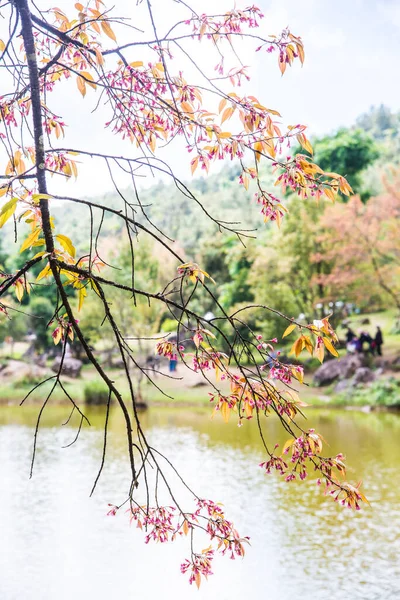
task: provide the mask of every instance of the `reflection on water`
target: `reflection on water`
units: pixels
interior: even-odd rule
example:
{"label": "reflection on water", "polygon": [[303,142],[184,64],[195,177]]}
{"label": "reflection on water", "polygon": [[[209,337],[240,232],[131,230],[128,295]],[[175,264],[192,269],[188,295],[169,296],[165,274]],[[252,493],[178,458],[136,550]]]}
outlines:
{"label": "reflection on water", "polygon": [[[400,598],[400,443],[400,416],[387,414],[367,414],[323,410],[309,413],[309,426],[315,426],[330,443],[332,452],[343,450],[355,471],[354,477],[362,477],[372,507],[357,513],[342,509],[320,495],[314,483],[287,484],[275,477],[266,477],[257,466],[263,456],[255,425],[249,422],[239,430],[234,422],[225,425],[218,419],[210,421],[208,412],[178,409],[152,409],[143,415],[143,424],[158,447],[170,457],[192,485],[203,495],[225,503],[227,515],[233,519],[242,535],[250,535],[252,544],[244,560],[216,559],[213,578],[198,591],[179,573],[179,563],[188,555],[184,539],[165,546],[144,545],[141,533],[128,525],[124,514],[114,518],[106,517],[107,502],[120,502],[129,477],[123,424],[116,411],[111,416],[111,431],[107,463],[100,485],[93,499],[88,497],[101,455],[103,414],[99,411],[91,414],[92,427],[84,430],[79,443],[67,449],[60,448],[74,439],[73,427],[59,428],[68,413],[67,408],[53,407],[45,413],[38,440],[39,446],[33,480],[28,480],[33,436],[37,407],[15,408],[1,406],[0,414],[0,596],[2,600],[124,599],[137,597],[143,600],[188,598],[230,600],[262,598],[285,600],[296,598],[323,600],[334,598],[369,600],[392,600]],[[283,441],[277,422],[270,419],[266,433],[271,442]]]}

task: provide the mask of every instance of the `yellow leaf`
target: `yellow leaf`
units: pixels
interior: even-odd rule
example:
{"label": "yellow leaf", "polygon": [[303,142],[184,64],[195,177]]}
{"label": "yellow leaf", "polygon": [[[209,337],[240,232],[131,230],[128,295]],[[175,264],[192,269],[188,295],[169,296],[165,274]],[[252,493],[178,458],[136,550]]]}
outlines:
{"label": "yellow leaf", "polygon": [[43,199],[46,200],[53,198],[54,197],[48,194],[44,194],[36,193],[37,194],[32,194],[32,200],[35,204],[38,203],[39,203],[39,201]]}
{"label": "yellow leaf", "polygon": [[333,202],[335,202],[335,194],[331,188],[330,187],[326,187],[325,189],[324,187],[324,192],[327,197]]}
{"label": "yellow leaf", "polygon": [[61,234],[57,234],[56,237],[57,240],[66,252],[73,258],[75,257],[76,251],[74,246],[72,242],[69,237],[66,236]]}
{"label": "yellow leaf", "polygon": [[301,133],[296,136],[297,139],[300,144],[309,154],[313,154],[313,149],[310,143],[304,134]]}
{"label": "yellow leaf", "polygon": [[261,155],[261,154],[263,151],[263,146],[262,142],[259,141],[254,144],[254,149],[257,162],[258,161],[260,161]]}
{"label": "yellow leaf", "polygon": [[296,324],[292,323],[292,324],[288,326],[282,336],[282,338],[286,337],[287,336],[296,328]]}
{"label": "yellow leaf", "polygon": [[78,74],[77,81],[77,85],[78,89],[82,95],[84,97],[86,94],[86,87],[85,80],[81,77]]}
{"label": "yellow leaf", "polygon": [[228,423],[230,415],[230,410],[231,410],[227,402],[223,402],[221,408],[221,414],[225,423]]}
{"label": "yellow leaf", "polygon": [[94,83],[94,80],[92,76],[89,72],[83,71],[82,70],[81,74],[85,79],[85,83],[86,83],[94,89],[96,89],[96,83]]}
{"label": "yellow leaf", "polygon": [[54,344],[57,345],[60,341],[62,337],[62,329],[63,328],[60,327],[56,328],[56,329],[54,333],[56,334],[53,337]]}
{"label": "yellow leaf", "polygon": [[282,449],[282,454],[284,454],[285,450],[290,447],[294,443],[294,439],[290,439],[286,441]]}
{"label": "yellow leaf", "polygon": [[182,529],[184,534],[187,535],[189,531],[189,528],[187,520],[185,519],[183,523]]}
{"label": "yellow leaf", "polygon": [[312,355],[313,349],[313,345],[309,337],[310,336],[303,336],[303,339],[306,350]]}
{"label": "yellow leaf", "polygon": [[304,343],[303,336],[301,336],[295,341],[291,349],[290,354],[293,354],[293,352],[296,356],[297,357],[301,352],[304,346]]}
{"label": "yellow leaf", "polygon": [[83,286],[81,286],[78,293],[78,311],[80,311],[82,307],[84,300],[87,295],[86,288]]}
{"label": "yellow leaf", "polygon": [[[97,64],[101,66],[104,64],[104,60],[103,56],[101,52],[98,48],[94,48],[94,49],[96,56],[96,60]],[[100,33],[100,30],[97,32]],[[93,24],[92,25],[93,27]]]}
{"label": "yellow leaf", "polygon": [[339,355],[337,351],[334,347],[331,342],[328,338],[324,337],[323,340],[323,342],[328,351],[333,355],[333,356],[338,357]]}
{"label": "yellow leaf", "polygon": [[5,46],[4,42],[0,39],[0,52],[4,52],[5,48]]}
{"label": "yellow leaf", "polygon": [[324,359],[324,345],[320,344],[321,345],[317,345],[314,350],[314,356],[322,363]]}
{"label": "yellow leaf", "polygon": [[144,65],[143,61],[133,61],[135,62],[131,62],[130,65],[132,68],[136,68],[141,67]]}
{"label": "yellow leaf", "polygon": [[152,152],[155,152],[156,146],[156,139],[155,135],[151,133],[150,136],[149,143],[150,149],[151,147]]}
{"label": "yellow leaf", "polygon": [[[300,371],[295,368],[297,367],[292,367],[292,370],[291,370],[294,377],[301,383],[303,383],[304,379],[304,371],[301,369]],[[296,355],[297,357],[297,354]]]}
{"label": "yellow leaf", "polygon": [[0,228],[2,228],[9,218],[14,214],[18,200],[17,198],[12,198],[12,199],[5,203],[2,208],[0,212]]}
{"label": "yellow leaf", "polygon": [[116,37],[111,27],[108,22],[102,21],[101,23],[101,27],[104,33],[111,39],[116,42]]}
{"label": "yellow leaf", "polygon": [[17,281],[15,284],[15,293],[18,300],[19,301],[21,301],[24,293],[24,287],[22,283],[18,280]]}
{"label": "yellow leaf", "polygon": [[222,132],[217,134],[218,137],[224,139],[228,138],[232,136],[231,132]]}
{"label": "yellow leaf", "polygon": [[40,234],[41,234],[41,228],[37,228],[26,238],[22,245],[20,249],[20,253],[21,253],[32,246],[38,239]]}
{"label": "yellow leaf", "polygon": [[37,258],[42,257],[46,254],[46,251],[41,251],[34,255],[35,256],[31,259],[33,260]]}
{"label": "yellow leaf", "polygon": [[44,268],[38,275],[36,279],[36,281],[38,281],[45,277],[47,277],[51,272],[50,264],[48,263]]}

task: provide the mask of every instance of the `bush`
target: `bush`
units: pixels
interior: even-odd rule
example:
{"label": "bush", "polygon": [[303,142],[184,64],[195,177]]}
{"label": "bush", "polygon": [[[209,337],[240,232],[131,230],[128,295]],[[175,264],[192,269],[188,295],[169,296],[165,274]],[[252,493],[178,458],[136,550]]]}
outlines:
{"label": "bush", "polygon": [[[351,393],[351,404],[362,406],[373,406],[400,407],[400,380],[391,377],[387,379],[379,379],[368,386],[356,387]],[[346,404],[348,404],[348,393],[340,395],[338,399],[340,404],[340,400],[346,399]]]}
{"label": "bush", "polygon": [[103,382],[94,381],[85,385],[84,392],[84,400],[87,405],[106,405],[108,401],[109,395],[109,391],[105,386]]}

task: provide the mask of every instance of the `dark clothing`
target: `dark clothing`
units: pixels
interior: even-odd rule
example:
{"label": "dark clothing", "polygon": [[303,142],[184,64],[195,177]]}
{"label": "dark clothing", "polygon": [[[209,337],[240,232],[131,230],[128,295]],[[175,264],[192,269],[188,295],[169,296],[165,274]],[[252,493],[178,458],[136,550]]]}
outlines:
{"label": "dark clothing", "polygon": [[356,338],[356,335],[349,327],[346,333],[346,342],[349,343],[354,339]]}
{"label": "dark clothing", "polygon": [[383,340],[383,336],[381,331],[379,327],[375,336],[375,345],[377,353],[380,356],[382,356],[382,350]]}

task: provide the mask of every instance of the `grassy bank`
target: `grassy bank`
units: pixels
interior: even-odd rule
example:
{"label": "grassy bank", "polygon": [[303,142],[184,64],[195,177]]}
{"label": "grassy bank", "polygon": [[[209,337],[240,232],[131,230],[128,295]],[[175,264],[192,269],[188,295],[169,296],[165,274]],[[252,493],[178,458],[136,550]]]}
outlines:
{"label": "grassy bank", "polygon": [[[392,373],[390,371],[385,373],[369,386],[357,387],[340,394],[335,393],[335,385],[320,388],[307,385],[298,387],[302,400],[315,407],[335,406],[340,407],[349,406],[394,407],[400,405],[400,373]],[[144,379],[141,387],[141,398],[149,404],[177,406],[207,406],[209,402],[209,393],[211,386],[198,375],[179,364],[177,372],[172,379],[165,366],[161,373],[154,376],[154,385]],[[358,315],[353,315],[350,319],[351,326],[356,332],[361,329],[365,329],[374,334],[377,324],[381,326],[385,341],[383,349],[385,359],[391,360],[400,354],[400,335],[393,332],[396,315],[394,309],[383,312]],[[82,404],[85,400],[85,389],[95,393],[103,384],[98,374],[92,366],[84,365],[79,379],[62,378],[68,392],[77,403]],[[0,387],[0,403],[19,404],[38,381],[28,381],[15,377],[14,380],[2,379]],[[37,404],[44,401],[54,383],[50,381],[38,387],[25,402]],[[129,391],[123,373],[120,369],[111,369],[106,371],[111,379],[117,382],[123,396],[129,397]],[[69,402],[63,391],[58,385],[52,393],[52,403],[61,404]],[[306,382],[312,383],[313,373],[318,364],[314,359],[306,365]],[[16,350],[19,355],[23,349],[16,345]],[[343,330],[339,329],[338,335],[342,338]],[[368,324],[362,324],[366,319],[370,320]],[[340,355],[346,351],[341,350]]]}

